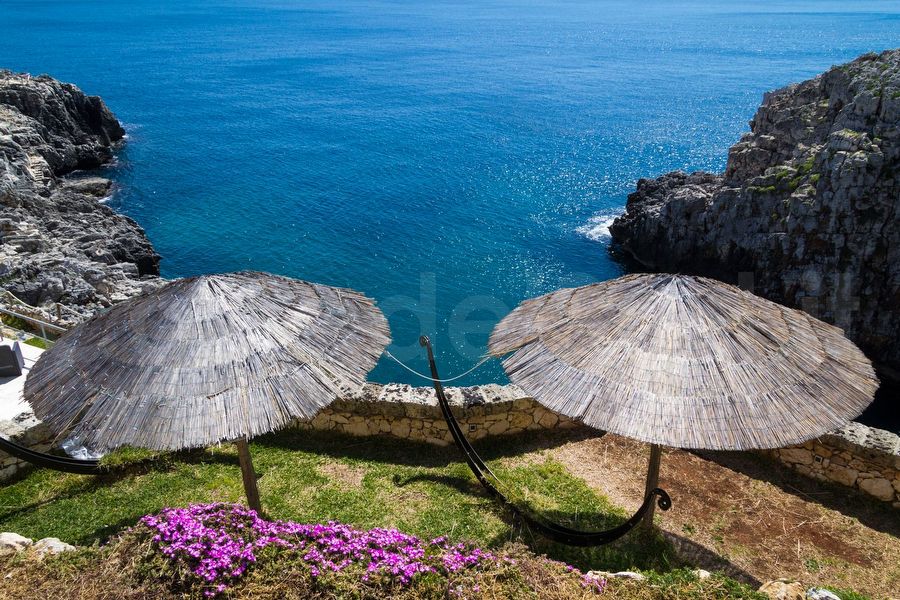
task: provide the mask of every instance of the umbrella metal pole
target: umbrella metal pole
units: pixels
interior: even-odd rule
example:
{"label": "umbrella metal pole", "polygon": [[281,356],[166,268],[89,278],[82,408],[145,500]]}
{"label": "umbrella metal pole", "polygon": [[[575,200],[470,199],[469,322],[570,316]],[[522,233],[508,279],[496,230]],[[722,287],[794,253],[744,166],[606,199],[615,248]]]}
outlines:
{"label": "umbrella metal pole", "polygon": [[[661,446],[657,444],[652,444],[651,447],[645,491],[645,498],[649,495],[652,490],[658,487],[660,463],[661,461]],[[644,523],[648,526],[652,526],[655,509],[655,503],[651,503],[648,510],[644,516]]]}
{"label": "umbrella metal pole", "polygon": [[251,456],[246,436],[235,440],[238,451],[240,466],[242,474],[243,483],[249,507],[261,515],[262,513],[257,483],[256,474],[253,467]]}

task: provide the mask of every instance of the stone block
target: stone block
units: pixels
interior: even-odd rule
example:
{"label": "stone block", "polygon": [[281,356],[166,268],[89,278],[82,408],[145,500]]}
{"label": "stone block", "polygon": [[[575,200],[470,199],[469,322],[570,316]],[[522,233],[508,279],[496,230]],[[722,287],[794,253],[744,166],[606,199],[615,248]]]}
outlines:
{"label": "stone block", "polygon": [[863,491],[883,501],[890,501],[894,499],[895,494],[895,490],[891,483],[887,480],[882,478],[872,478],[858,481],[859,488]]}
{"label": "stone block", "polygon": [[411,430],[410,419],[404,418],[393,422],[391,425],[391,435],[405,439],[409,437]]}
{"label": "stone block", "polygon": [[855,470],[844,466],[831,464],[825,471],[827,478],[843,485],[852,487],[856,481],[859,473]]}
{"label": "stone block", "polygon": [[820,443],[816,443],[815,442],[813,452],[824,459],[830,458],[833,452],[830,448]]}
{"label": "stone block", "polygon": [[431,416],[431,407],[425,404],[419,403],[406,403],[401,405],[406,417],[419,419]]}
{"label": "stone block", "polygon": [[484,404],[482,405],[473,406],[466,408],[461,407],[453,411],[453,415],[470,416],[484,416],[494,413],[497,405]]}
{"label": "stone block", "polygon": [[842,465],[842,466],[847,464],[847,459],[843,456],[838,454],[834,454],[829,460],[831,465]]}
{"label": "stone block", "polygon": [[545,411],[538,421],[541,426],[545,428],[552,428],[556,426],[559,421],[559,417],[554,413],[550,411]]}
{"label": "stone block", "polygon": [[509,414],[509,422],[511,427],[520,428],[524,428],[533,423],[533,418],[531,414],[521,411],[516,411]]}
{"label": "stone block", "polygon": [[520,411],[532,411],[536,407],[536,403],[532,400],[528,398],[522,398],[516,399],[513,403],[513,409]]}
{"label": "stone block", "polygon": [[506,433],[509,429],[509,423],[505,420],[500,420],[502,421],[497,421],[490,425],[487,430],[490,435],[498,435]]}
{"label": "stone block", "polygon": [[334,426],[333,415],[329,414],[324,410],[316,415],[312,420],[307,422],[308,425],[315,429],[328,429]]}
{"label": "stone block", "polygon": [[791,447],[778,450],[780,459],[791,464],[808,465],[814,464],[813,454],[811,450],[804,448]]}

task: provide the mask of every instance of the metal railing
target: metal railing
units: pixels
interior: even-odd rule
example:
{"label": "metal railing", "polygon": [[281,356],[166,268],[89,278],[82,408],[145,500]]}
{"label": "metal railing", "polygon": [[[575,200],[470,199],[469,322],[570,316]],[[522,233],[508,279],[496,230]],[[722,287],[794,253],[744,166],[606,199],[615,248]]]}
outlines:
{"label": "metal railing", "polygon": [[[40,331],[40,338],[49,346],[53,344],[54,340],[49,337],[48,333],[59,335],[66,332],[66,328],[14,311],[4,307],[0,306],[0,313],[23,321],[35,329],[35,331]],[[4,323],[4,326],[14,330],[17,329],[10,325]]]}

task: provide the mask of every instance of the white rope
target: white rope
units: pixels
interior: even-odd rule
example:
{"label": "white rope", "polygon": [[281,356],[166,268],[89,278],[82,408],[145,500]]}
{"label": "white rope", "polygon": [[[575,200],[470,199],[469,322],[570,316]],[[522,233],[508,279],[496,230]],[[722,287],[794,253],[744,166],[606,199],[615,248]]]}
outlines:
{"label": "white rope", "polygon": [[493,357],[488,355],[483,356],[473,367],[463,373],[450,378],[440,379],[435,379],[429,375],[423,374],[413,369],[401,361],[388,351],[385,349],[385,354],[406,370],[421,378],[442,383],[451,382],[460,379],[473,372]]}

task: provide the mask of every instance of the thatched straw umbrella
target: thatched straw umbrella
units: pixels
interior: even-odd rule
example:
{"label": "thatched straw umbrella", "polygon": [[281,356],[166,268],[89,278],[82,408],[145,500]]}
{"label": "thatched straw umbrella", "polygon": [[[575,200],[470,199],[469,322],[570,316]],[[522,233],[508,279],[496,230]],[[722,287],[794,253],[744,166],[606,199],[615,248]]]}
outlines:
{"label": "thatched straw umbrella", "polygon": [[648,490],[656,487],[661,445],[693,449],[743,450],[780,447],[806,441],[839,427],[860,414],[871,401],[879,384],[870,361],[840,330],[798,310],[789,309],[727,284],[705,278],[664,274],[628,276],[575,289],[563,289],[522,303],[496,326],[488,343],[491,354],[498,356],[513,353],[502,362],[509,378],[546,407],[596,428],[652,443]]}
{"label": "thatched straw umbrella", "polygon": [[66,333],[31,369],[23,393],[36,415],[56,433],[69,432],[88,448],[104,451],[126,445],[164,451],[198,447],[233,440],[237,443],[249,505],[259,510],[258,494],[246,439],[284,426],[297,418],[310,418],[342,392],[360,386],[390,340],[386,319],[371,300],[356,291],[330,287],[263,273],[245,272],[178,279],[144,296],[124,302]]}

